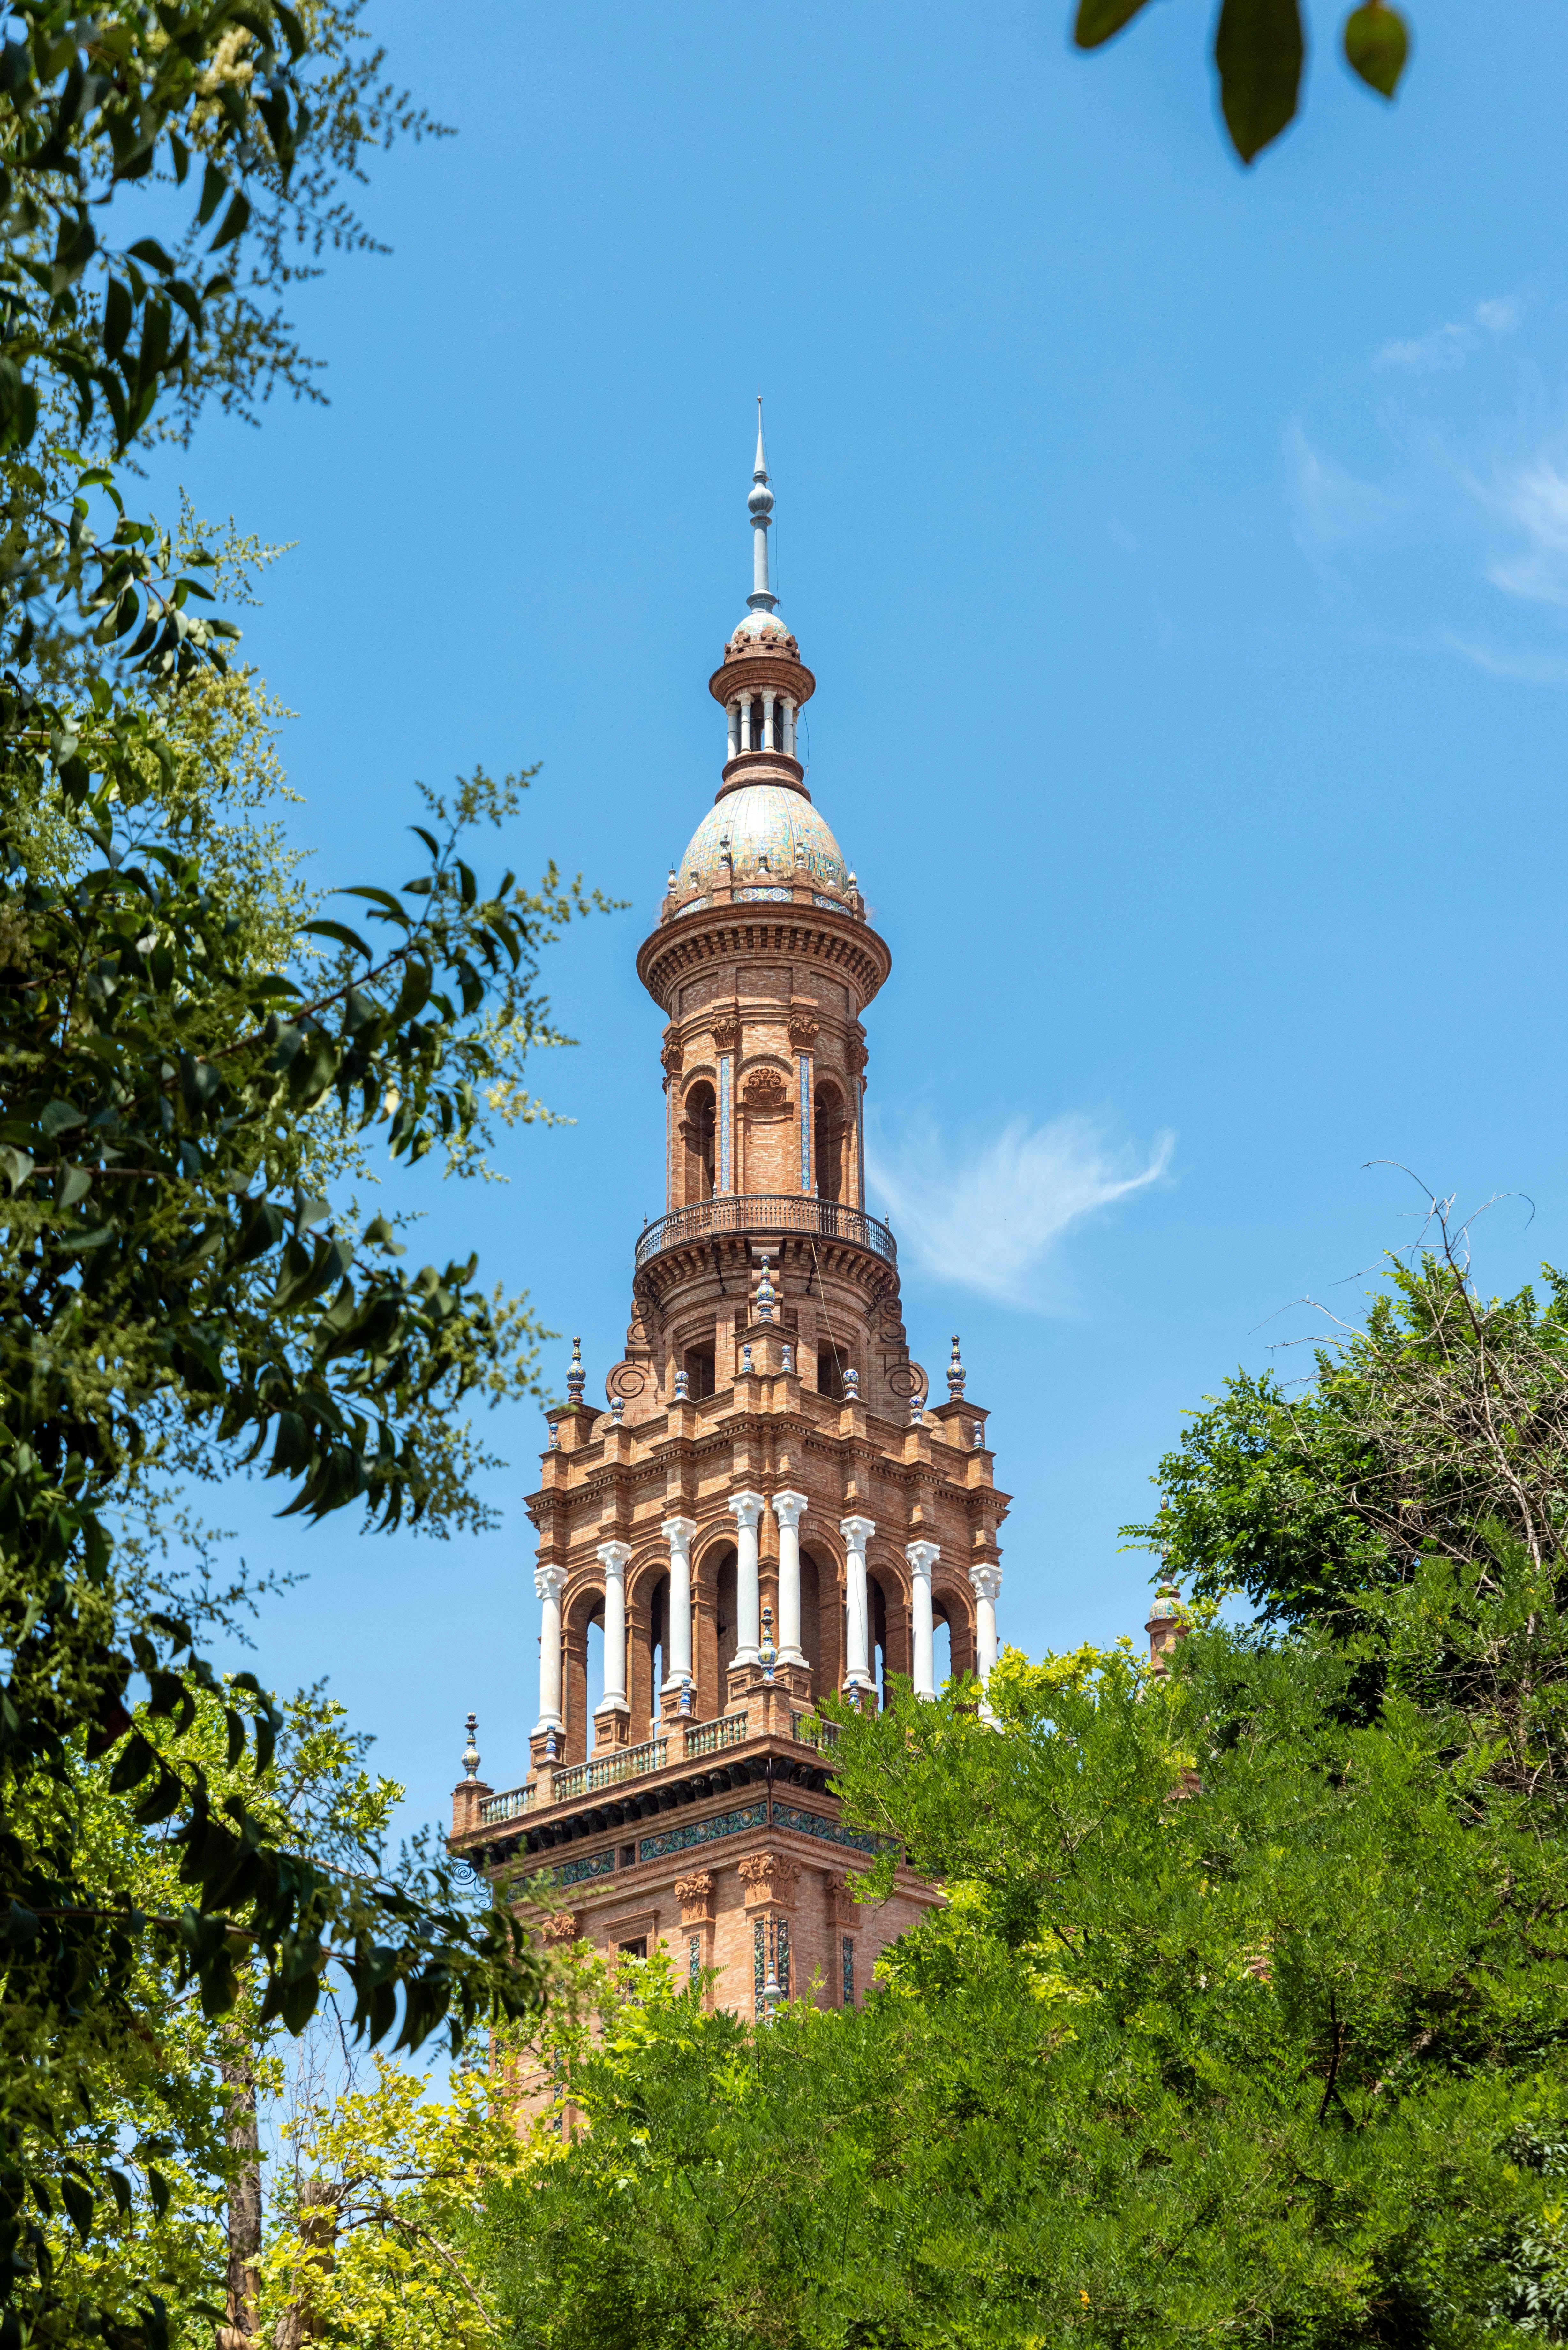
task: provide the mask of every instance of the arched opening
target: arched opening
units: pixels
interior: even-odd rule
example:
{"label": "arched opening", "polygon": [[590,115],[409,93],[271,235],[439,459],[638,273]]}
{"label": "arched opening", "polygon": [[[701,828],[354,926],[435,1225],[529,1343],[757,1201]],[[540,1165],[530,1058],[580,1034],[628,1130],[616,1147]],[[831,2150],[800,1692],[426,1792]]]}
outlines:
{"label": "arched opening", "polygon": [[732,1665],[738,1644],[738,1594],[736,1553],[732,1547],[722,1555],[716,1579],[716,1618],[720,1682],[714,1709],[716,1713],[724,1712],[724,1677]]}
{"label": "arched opening", "polygon": [[804,1550],[800,1556],[800,1600],[801,1646],[810,1669],[812,1689],[818,1691],[823,1686],[821,1676],[822,1651],[820,1613],[821,1581],[815,1560]]}
{"label": "arched opening", "polygon": [[845,1372],[849,1367],[848,1357],[843,1348],[829,1339],[819,1345],[817,1352],[817,1390],[825,1397],[834,1400],[842,1400],[846,1394]]}
{"label": "arched opening", "polygon": [[817,1196],[836,1201],[844,1197],[844,1148],[846,1119],[843,1097],[832,1082],[822,1082],[816,1087],[814,1111],[814,1150]]}
{"label": "arched opening", "polygon": [[711,1344],[686,1347],[682,1358],[682,1367],[687,1376],[689,1399],[692,1400],[702,1399],[715,1393],[715,1350]]}
{"label": "arched opening", "polygon": [[880,1584],[875,1577],[868,1577],[870,1669],[876,1689],[878,1708],[885,1709],[888,1700],[888,1675],[889,1668],[888,1654],[888,1614],[887,1598]]}
{"label": "arched opening", "polygon": [[933,1683],[939,1695],[953,1675],[951,1628],[945,1612],[939,1607],[933,1609]]}
{"label": "arched opening", "polygon": [[680,1130],[684,1158],[683,1204],[695,1204],[713,1197],[715,1185],[717,1117],[714,1089],[705,1079],[693,1085],[686,1097]]}
{"label": "arched opening", "polygon": [[601,1599],[589,1617],[587,1627],[586,1722],[585,1732],[588,1732],[604,1693],[604,1625],[603,1604]]}
{"label": "arched opening", "polygon": [[649,1597],[649,1716],[650,1727],[656,1729],[660,1726],[663,1705],[663,1684],[668,1674],[670,1579],[667,1575],[659,1579]]}

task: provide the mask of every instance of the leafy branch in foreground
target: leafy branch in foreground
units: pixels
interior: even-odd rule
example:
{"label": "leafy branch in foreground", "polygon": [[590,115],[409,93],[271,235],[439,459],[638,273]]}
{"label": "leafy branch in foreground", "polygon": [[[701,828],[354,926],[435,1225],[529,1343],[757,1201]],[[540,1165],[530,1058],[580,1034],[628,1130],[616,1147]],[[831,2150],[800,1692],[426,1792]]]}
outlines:
{"label": "leafy branch in foreground", "polygon": [[[384,1216],[355,1233],[322,1201],[273,1187],[269,1159],[280,1126],[323,1108],[407,1165],[440,1142],[461,1157],[483,1119],[486,1086],[508,1077],[497,1036],[551,1035],[535,983],[539,949],[587,899],[550,873],[537,891],[508,876],[486,891],[462,850],[466,826],[511,805],[506,789],[472,781],[439,832],[421,832],[429,862],[403,890],[364,893],[388,940],[378,952],[341,924],[325,924],[339,959],[317,976],[260,971],[241,949],[245,933],[193,856],[157,837],[130,847],[109,774],[95,778],[67,762],[58,768],[59,814],[85,847],[67,878],[39,877],[10,855],[0,870],[0,1161],[9,1195],[0,1211],[0,1627],[7,1672],[0,1698],[1,2121],[20,2143],[41,2143],[67,2125],[102,2035],[126,2028],[140,1953],[150,1947],[214,2017],[252,1981],[256,2021],[301,2028],[334,1969],[352,1996],[355,2030],[411,2048],[443,2024],[454,2051],[482,2021],[526,2012],[540,1998],[541,1965],[504,1905],[479,1908],[442,1861],[396,1880],[345,1874],[290,1847],[238,1784],[217,1790],[197,1739],[203,1704],[226,1707],[226,1771],[268,1768],[277,1717],[247,1676],[222,1690],[177,1611],[149,1607],[118,1565],[110,1527],[117,1503],[170,1430],[292,1485],[286,1510],[316,1517],[357,1503],[374,1526],[416,1522],[448,1506],[431,1417],[493,1373],[499,1333],[468,1262],[409,1273]],[[77,1760],[110,1759],[109,1791],[177,1854],[182,1908],[151,1911],[129,1887],[87,1867],[70,1797]],[[0,2186],[0,2283],[41,2339],[64,2338],[21,2163]],[[53,1807],[32,1800],[40,1781],[59,1791]]]}
{"label": "leafy branch in foreground", "polygon": [[[1300,0],[1221,0],[1215,24],[1213,55],[1224,123],[1236,153],[1247,165],[1290,124],[1297,113],[1308,47]],[[1388,100],[1394,98],[1408,58],[1410,39],[1405,19],[1388,0],[1363,0],[1345,20],[1341,47],[1346,63],[1366,87]],[[1099,48],[1121,32],[1146,5],[1147,0],[1079,0],[1074,25],[1074,43],[1083,50]]]}

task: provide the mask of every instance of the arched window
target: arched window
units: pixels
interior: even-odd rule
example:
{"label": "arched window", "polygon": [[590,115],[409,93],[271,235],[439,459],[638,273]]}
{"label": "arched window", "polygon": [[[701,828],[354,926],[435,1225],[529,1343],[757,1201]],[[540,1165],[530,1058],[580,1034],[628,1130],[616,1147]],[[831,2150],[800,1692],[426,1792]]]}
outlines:
{"label": "arched window", "polygon": [[938,1607],[933,1614],[933,1684],[939,1695],[952,1675],[952,1633],[946,1613]]}
{"label": "arched window", "polygon": [[684,1152],[684,1204],[694,1204],[712,1198],[715,1187],[716,1107],[713,1087],[705,1081],[694,1085],[686,1097],[685,1109],[680,1130]]}
{"label": "arched window", "polygon": [[817,1196],[836,1201],[844,1197],[844,1143],[846,1122],[843,1097],[832,1083],[820,1083],[815,1089],[814,1128],[815,1159]]}

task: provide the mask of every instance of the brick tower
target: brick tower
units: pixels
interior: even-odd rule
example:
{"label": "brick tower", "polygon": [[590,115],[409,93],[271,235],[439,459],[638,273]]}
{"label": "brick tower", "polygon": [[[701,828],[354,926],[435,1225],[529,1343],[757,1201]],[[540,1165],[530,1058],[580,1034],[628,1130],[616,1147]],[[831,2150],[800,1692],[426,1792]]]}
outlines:
{"label": "brick tower", "polygon": [[[892,1673],[934,1695],[934,1626],[947,1625],[952,1670],[988,1674],[996,1654],[997,1531],[1009,1498],[994,1488],[983,1409],[968,1400],[955,1338],[945,1400],[935,1404],[906,1340],[893,1234],[864,1210],[865,1012],[891,967],[833,834],[813,804],[796,750],[796,716],[815,686],[768,587],[769,487],[760,422],[753,489],[754,587],[709,688],[727,714],[728,749],[714,805],[696,830],[637,962],[661,1014],[668,1201],[637,1241],[627,1353],[606,1378],[607,1410],[587,1404],[578,1347],[528,1511],[540,1537],[535,1586],[542,1606],[540,1707],[526,1783],[499,1794],[482,1783],[472,1735],[454,1802],[453,1845],[483,1867],[522,1858],[550,1871],[567,1908],[551,1928],[609,1951],[648,1952],[660,1940],[719,2004],[760,2016],[777,1995],[851,2002],[868,1981],[875,1954],[938,1898],[906,1868],[880,1908],[856,1904],[846,1882],[874,1846],[842,1825],[829,1784],[832,1732],[813,1710],[826,1690],[874,1707]],[[602,1625],[603,1693],[589,1714],[588,1641]]]}

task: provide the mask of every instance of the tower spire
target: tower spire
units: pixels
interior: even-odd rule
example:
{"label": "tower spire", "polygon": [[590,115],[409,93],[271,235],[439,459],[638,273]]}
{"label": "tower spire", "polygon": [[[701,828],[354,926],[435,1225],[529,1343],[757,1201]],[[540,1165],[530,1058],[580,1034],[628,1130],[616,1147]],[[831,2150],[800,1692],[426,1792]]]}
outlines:
{"label": "tower spire", "polygon": [[773,613],[778,600],[770,589],[767,537],[774,500],[769,483],[763,439],[762,394],[758,395],[758,433],[753,487],[749,495],[748,505],[753,530],[753,588],[747,599],[749,608],[755,613]]}

